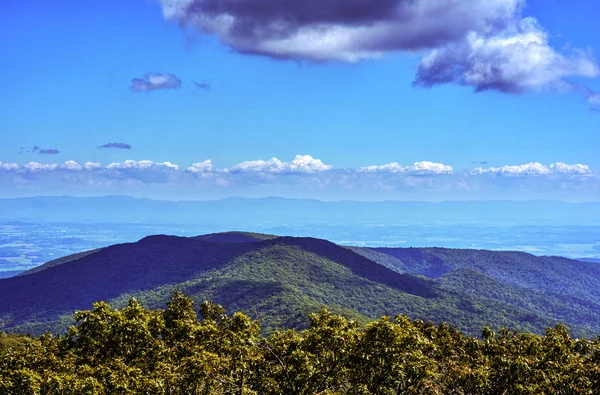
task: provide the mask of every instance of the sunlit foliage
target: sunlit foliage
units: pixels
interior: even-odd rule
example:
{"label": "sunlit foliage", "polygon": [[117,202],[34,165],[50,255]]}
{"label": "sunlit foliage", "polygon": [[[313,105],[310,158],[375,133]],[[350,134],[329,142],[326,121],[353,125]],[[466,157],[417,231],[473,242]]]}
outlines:
{"label": "sunlit foliage", "polygon": [[364,325],[324,310],[310,316],[310,327],[304,331],[286,330],[263,335],[259,323],[240,313],[227,315],[223,307],[209,302],[202,303],[197,316],[191,299],[176,291],[165,309],[147,310],[133,298],[125,308],[115,309],[103,302],[95,303],[91,311],[80,311],[75,314],[76,323],[65,335],[55,336],[48,334],[35,338],[0,334],[0,394],[310,394],[600,394],[600,341],[573,339],[565,327],[549,328],[544,336],[505,330],[495,333],[486,327],[479,338],[468,337],[451,325],[409,320],[406,316],[385,317]]}

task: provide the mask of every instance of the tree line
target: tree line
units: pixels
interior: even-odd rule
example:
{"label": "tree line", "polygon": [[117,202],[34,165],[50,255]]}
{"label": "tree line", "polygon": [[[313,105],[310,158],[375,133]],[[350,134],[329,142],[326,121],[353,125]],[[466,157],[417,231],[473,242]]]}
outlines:
{"label": "tree line", "polygon": [[278,330],[264,335],[258,322],[241,313],[227,314],[222,306],[207,302],[201,303],[198,315],[190,298],[175,291],[165,309],[148,310],[133,298],[123,309],[114,309],[105,302],[94,303],[92,310],[75,312],[75,323],[65,335],[46,334],[36,337],[0,334],[0,393],[5,394],[265,394],[482,394],[600,394],[600,339],[574,339],[565,326],[550,327],[543,336],[504,329],[496,333],[485,327],[480,338],[466,336],[451,325],[412,320],[404,316],[384,317],[364,325],[324,310],[310,316],[310,327],[304,331]]}

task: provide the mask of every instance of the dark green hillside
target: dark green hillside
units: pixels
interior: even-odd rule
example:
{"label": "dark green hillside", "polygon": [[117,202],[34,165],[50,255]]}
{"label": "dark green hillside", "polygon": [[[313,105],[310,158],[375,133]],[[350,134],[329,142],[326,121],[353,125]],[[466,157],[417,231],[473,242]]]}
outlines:
{"label": "dark green hillside", "polygon": [[404,272],[423,275],[430,278],[437,278],[456,269],[465,268],[474,269],[500,282],[518,287],[588,299],[600,305],[600,265],[559,257],[539,257],[520,252],[501,252],[481,250],[469,250],[438,248],[373,248],[374,251],[387,254],[401,261],[403,265],[397,269]]}
{"label": "dark green hillside", "polygon": [[379,252],[372,248],[361,247],[357,247],[349,246],[347,248],[354,252],[367,258],[375,262],[399,273],[406,273],[406,271],[403,267],[403,263],[399,259],[392,256],[392,255],[381,252]]}
{"label": "dark green hillside", "polygon": [[151,236],[134,243],[117,245],[105,248],[98,252],[31,274],[0,280],[0,320],[8,320],[14,324],[31,321],[43,321],[54,319],[63,314],[71,314],[73,310],[89,307],[94,301],[113,299],[124,293],[142,290],[149,290],[168,284],[175,284],[185,281],[197,273],[218,267],[234,257],[250,249],[251,245],[241,244],[232,244],[225,248],[218,244],[178,237],[164,236]]}
{"label": "dark green hillside", "polygon": [[111,246],[89,255],[39,272],[0,281],[0,330],[40,332],[44,329],[58,330],[69,322],[64,320],[73,310],[89,308],[94,301],[105,300],[122,307],[132,295],[149,307],[163,307],[175,288],[192,296],[196,302],[212,300],[234,310],[241,310],[262,321],[265,330],[286,327],[301,328],[307,325],[306,314],[324,308],[362,321],[384,315],[405,314],[413,318],[450,322],[469,333],[478,335],[482,326],[489,325],[495,328],[506,326],[516,329],[539,332],[554,324],[553,320],[507,303],[442,289],[434,281],[395,272],[347,249],[324,240],[284,237],[250,243],[227,243],[169,236],[151,236],[134,243]]}
{"label": "dark green hillside", "polygon": [[439,278],[438,282],[443,289],[496,300],[529,310],[537,314],[564,322],[575,323],[580,326],[585,327],[594,332],[600,333],[600,304],[580,298],[554,293],[537,291],[525,288],[521,288],[505,284],[491,278],[474,269],[457,269]]}

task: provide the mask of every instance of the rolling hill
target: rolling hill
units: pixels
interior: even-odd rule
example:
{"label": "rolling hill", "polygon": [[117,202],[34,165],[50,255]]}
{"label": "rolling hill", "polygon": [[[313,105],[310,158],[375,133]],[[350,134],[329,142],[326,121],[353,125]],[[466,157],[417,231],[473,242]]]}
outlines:
{"label": "rolling hill", "polygon": [[[405,314],[410,317],[438,322],[445,321],[472,335],[479,335],[483,326],[506,327],[539,333],[559,321],[566,322],[579,336],[592,336],[600,331],[600,319],[594,291],[590,290],[579,298],[573,297],[562,302],[555,293],[550,304],[543,306],[549,295],[545,291],[512,284],[494,278],[495,266],[509,265],[512,253],[460,250],[465,257],[462,261],[451,255],[435,255],[430,262],[417,254],[418,248],[408,256],[382,249],[346,248],[321,239],[284,237],[235,232],[188,238],[162,235],[146,237],[138,242],[116,245],[54,261],[37,270],[12,278],[0,280],[0,331],[40,333],[44,330],[64,331],[74,310],[90,308],[94,301],[104,300],[121,307],[133,296],[149,308],[163,307],[175,288],[194,298],[196,304],[206,299],[222,304],[232,311],[243,311],[262,322],[265,332],[277,328],[304,328],[307,324],[307,314],[325,308],[361,321],[385,315]],[[573,293],[584,284],[594,284],[600,277],[580,261],[581,272],[578,278],[572,268],[565,286]],[[548,263],[544,259],[525,254],[521,258],[523,266],[510,269],[518,273],[528,269],[534,275]],[[573,308],[557,315],[566,303],[572,303]],[[568,267],[578,261],[558,260]],[[546,268],[549,274],[559,266]],[[422,254],[430,254],[429,249],[423,249]],[[461,266],[456,262],[468,262]]]}

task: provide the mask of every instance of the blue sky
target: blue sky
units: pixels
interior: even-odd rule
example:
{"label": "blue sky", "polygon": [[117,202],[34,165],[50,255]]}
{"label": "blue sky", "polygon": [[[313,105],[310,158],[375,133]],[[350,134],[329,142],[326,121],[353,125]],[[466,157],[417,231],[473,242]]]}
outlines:
{"label": "blue sky", "polygon": [[[404,19],[409,30],[396,32],[393,17],[343,15],[336,0],[323,0],[323,13],[330,13],[326,21],[300,21],[293,8],[258,14],[256,4],[267,4],[267,0],[245,0],[252,8],[232,11],[243,29],[253,29],[251,34],[213,24],[221,16],[209,13],[211,0],[197,0],[197,9],[182,7],[193,0],[26,1],[7,0],[0,3],[0,70],[5,80],[0,95],[0,163],[0,197],[57,193],[91,195],[115,193],[173,198],[279,195],[331,199],[428,199],[551,198],[571,200],[600,200],[600,145],[600,85],[597,57],[600,52],[600,36],[597,25],[600,6],[595,0],[562,1],[530,0],[519,5],[517,0],[469,0],[473,22],[447,17],[434,43],[420,26],[440,18],[426,14],[432,0],[420,0],[424,13]],[[558,57],[541,66],[535,62],[515,71],[514,46],[497,46],[516,37],[542,37],[539,53],[519,53],[528,60],[546,56]],[[282,13],[296,21],[284,43],[256,28]],[[508,60],[499,66],[503,79],[476,74],[472,59],[485,67],[490,57]],[[312,26],[318,22],[334,44],[314,45]],[[147,78],[152,72],[160,83],[150,90],[136,89],[134,80]],[[352,31],[357,26],[381,26],[375,42],[367,29]],[[485,25],[493,6],[500,27]],[[198,172],[189,167],[210,159],[211,167]],[[128,144],[132,149],[98,148],[106,143]],[[451,78],[438,70],[462,70]],[[419,86],[413,86],[418,71],[421,78]],[[375,168],[392,162],[399,165]],[[463,12],[458,5],[451,12]]]}

